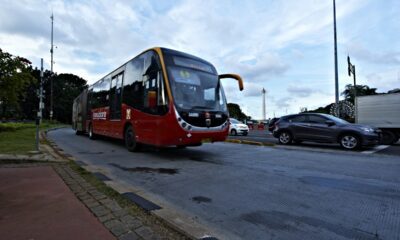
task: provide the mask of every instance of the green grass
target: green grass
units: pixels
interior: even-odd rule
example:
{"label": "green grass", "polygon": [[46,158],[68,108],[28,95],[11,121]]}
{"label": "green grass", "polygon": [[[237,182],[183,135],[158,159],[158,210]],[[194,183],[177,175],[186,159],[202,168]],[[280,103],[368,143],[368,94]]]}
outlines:
{"label": "green grass", "polygon": [[[0,129],[3,129],[0,132],[0,154],[27,154],[31,151],[35,150],[35,143],[36,126],[32,123],[0,123]],[[41,131],[42,130],[60,126],[64,126],[63,125],[56,123],[43,122],[40,126]]]}

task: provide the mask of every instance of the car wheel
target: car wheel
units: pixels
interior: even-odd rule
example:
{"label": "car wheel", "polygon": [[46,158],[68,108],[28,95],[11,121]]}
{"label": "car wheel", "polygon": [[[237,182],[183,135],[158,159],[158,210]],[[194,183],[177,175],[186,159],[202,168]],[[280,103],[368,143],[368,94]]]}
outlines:
{"label": "car wheel", "polygon": [[291,144],[291,143],[293,139],[291,133],[286,131],[281,131],[283,132],[279,133],[278,139],[279,143],[286,145]]}
{"label": "car wheel", "polygon": [[244,131],[243,136],[247,136],[248,134],[249,133],[245,132]]}
{"label": "car wheel", "polygon": [[93,132],[93,128],[91,123],[89,126],[89,139],[93,140],[96,139],[96,136]]}
{"label": "car wheel", "polygon": [[237,135],[237,131],[234,129],[231,130],[231,135],[235,135],[236,136]]}
{"label": "car wheel", "polygon": [[353,134],[345,134],[340,138],[340,142],[341,146],[345,149],[352,150],[358,149],[360,146],[360,141],[358,137]]}
{"label": "car wheel", "polygon": [[125,131],[124,136],[125,145],[128,150],[129,151],[133,152],[141,150],[140,149],[140,144],[136,142],[135,134],[133,129],[132,126],[128,126]]}

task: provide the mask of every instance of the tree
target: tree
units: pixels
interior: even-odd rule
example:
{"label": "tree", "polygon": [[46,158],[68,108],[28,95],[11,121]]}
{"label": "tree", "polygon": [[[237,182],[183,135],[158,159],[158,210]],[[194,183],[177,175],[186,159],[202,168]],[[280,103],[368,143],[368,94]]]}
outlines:
{"label": "tree", "polygon": [[[54,116],[53,118],[61,122],[67,123],[71,123],[72,119],[72,109],[73,101],[87,86],[87,81],[78,76],[72,74],[65,73],[53,76],[53,110]],[[50,83],[51,75],[45,79],[44,88],[46,92],[45,105],[45,111],[44,113],[48,118],[50,110]]]}
{"label": "tree", "polygon": [[11,53],[3,52],[0,48],[0,94],[1,118],[11,117],[16,118],[19,112],[19,106],[18,104],[19,98],[24,97],[26,92],[24,91],[26,86],[36,81],[29,70],[31,63],[30,61],[24,58],[16,56],[9,54]]}
{"label": "tree", "polygon": [[[356,94],[357,96],[374,95],[379,94],[375,91],[378,89],[374,88],[370,88],[369,86],[365,85],[356,85]],[[340,94],[346,98],[344,99],[354,104],[354,87],[352,84],[348,84],[347,86],[346,84],[345,90]]]}
{"label": "tree", "polygon": [[250,118],[243,113],[238,104],[232,103],[228,103],[228,109],[230,117],[237,119],[240,121],[248,120]]}
{"label": "tree", "polygon": [[329,104],[324,107],[320,107],[316,109],[312,110],[308,110],[304,112],[308,113],[319,113],[330,114],[330,111],[332,104]]}

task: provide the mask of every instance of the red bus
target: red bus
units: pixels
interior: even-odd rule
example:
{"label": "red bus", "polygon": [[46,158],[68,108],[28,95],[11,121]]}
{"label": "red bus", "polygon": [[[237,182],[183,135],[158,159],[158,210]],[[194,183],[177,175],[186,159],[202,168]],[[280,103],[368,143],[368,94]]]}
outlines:
{"label": "red bus", "polygon": [[243,82],[240,76],[235,74],[226,74],[218,75],[214,66],[210,63],[197,57],[181,52],[164,48],[151,48],[132,59],[84,90],[74,101],[73,106],[72,126],[77,134],[88,133],[90,139],[95,139],[97,135],[101,135],[124,140],[128,150],[137,151],[144,144],[159,146],[176,146],[180,147],[193,146],[198,146],[205,142],[224,141],[228,135],[229,125],[229,116],[224,91],[219,79],[229,78],[236,79],[239,85],[239,89],[243,91]]}

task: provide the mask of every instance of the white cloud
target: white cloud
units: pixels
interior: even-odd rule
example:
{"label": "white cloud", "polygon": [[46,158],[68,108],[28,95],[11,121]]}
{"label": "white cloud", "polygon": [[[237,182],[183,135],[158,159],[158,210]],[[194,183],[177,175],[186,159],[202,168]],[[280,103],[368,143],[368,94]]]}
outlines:
{"label": "white cloud", "polygon": [[320,92],[320,90],[318,89],[313,88],[305,86],[294,85],[290,85],[287,89],[287,90],[291,96],[294,96],[303,98],[308,97],[315,93]]}
{"label": "white cloud", "polygon": [[[53,10],[55,17],[55,43],[58,47],[55,51],[55,71],[73,73],[93,82],[145,49],[155,46],[163,46],[191,53],[214,63],[220,73],[237,73],[243,76],[245,83],[245,91],[239,92],[235,81],[224,80],[223,84],[225,88],[228,101],[240,103],[242,107],[256,118],[261,117],[261,88],[267,88],[267,113],[271,116],[273,112],[281,114],[298,111],[300,107],[317,107],[329,103],[334,99],[332,89],[326,89],[333,86],[333,50],[332,1],[305,0],[301,1],[227,1],[198,0],[167,2],[145,0],[139,1],[64,1],[60,0],[48,1],[14,1],[0,0],[0,45],[3,50],[31,59],[34,65],[38,65],[41,57],[45,59],[46,67],[49,68],[50,58],[50,15]],[[398,75],[399,51],[381,50],[376,44],[372,51],[369,43],[362,43],[360,39],[368,39],[369,34],[380,34],[364,32],[369,23],[358,23],[357,18],[369,13],[364,11],[374,2],[357,0],[337,0],[337,8],[340,76],[346,74],[344,58],[347,53],[342,49],[354,45],[354,59],[359,61],[392,63],[391,68],[384,68],[384,63],[378,68],[368,66],[357,66],[360,83],[367,83],[375,87],[386,89],[398,87],[399,79]],[[350,31],[348,25],[357,21],[357,32],[350,36],[342,33]],[[377,19],[385,19],[385,13],[375,13]],[[399,39],[399,31],[393,31],[395,41]],[[305,74],[304,78],[309,80],[298,81],[300,74]],[[341,84],[349,80],[341,76]],[[380,38],[389,38],[390,36],[382,34]],[[318,59],[314,57],[313,52],[318,52]],[[397,16],[395,11],[391,16]]]}

